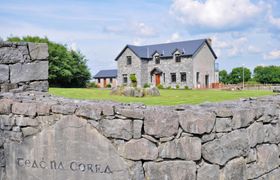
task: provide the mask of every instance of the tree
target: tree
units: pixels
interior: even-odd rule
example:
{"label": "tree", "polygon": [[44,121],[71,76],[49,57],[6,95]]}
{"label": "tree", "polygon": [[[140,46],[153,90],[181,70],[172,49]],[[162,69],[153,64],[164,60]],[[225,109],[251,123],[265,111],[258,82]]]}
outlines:
{"label": "tree", "polygon": [[219,73],[219,81],[225,84],[226,84],[230,83],[228,81],[228,74],[226,70],[221,70]]}
{"label": "tree", "polygon": [[50,41],[47,37],[43,38],[36,36],[34,37],[30,36],[26,36],[21,38],[19,37],[9,37],[6,41],[17,42],[26,42],[43,43],[47,43],[49,48],[48,47],[49,55],[49,80],[50,86],[67,87],[85,87],[87,82],[91,79],[91,75],[89,70],[86,64],[87,61],[84,55],[81,54],[81,52],[77,52],[72,50],[68,50],[66,46]]}
{"label": "tree", "polygon": [[267,67],[261,66],[256,66],[254,70],[254,79],[258,82],[265,84],[265,83],[274,84],[279,84],[280,82],[280,66],[265,66]]}
{"label": "tree", "polygon": [[[235,84],[243,82],[243,67],[238,67],[231,70],[233,71],[229,74],[229,81],[231,84]],[[244,67],[244,81],[246,82],[250,80],[251,78],[251,73],[250,69]]]}

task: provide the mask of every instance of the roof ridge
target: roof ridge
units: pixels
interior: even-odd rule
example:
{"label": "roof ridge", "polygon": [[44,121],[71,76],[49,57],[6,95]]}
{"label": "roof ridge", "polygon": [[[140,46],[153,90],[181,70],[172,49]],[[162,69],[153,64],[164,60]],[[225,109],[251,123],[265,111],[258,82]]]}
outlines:
{"label": "roof ridge", "polygon": [[204,38],[201,38],[203,39],[196,39],[183,41],[169,42],[164,43],[152,44],[148,45],[147,43],[147,45],[143,45],[139,46],[140,45],[135,45],[127,44],[127,46],[142,47],[150,46],[163,45],[173,44],[186,42],[199,41],[204,40],[204,41],[208,39]]}

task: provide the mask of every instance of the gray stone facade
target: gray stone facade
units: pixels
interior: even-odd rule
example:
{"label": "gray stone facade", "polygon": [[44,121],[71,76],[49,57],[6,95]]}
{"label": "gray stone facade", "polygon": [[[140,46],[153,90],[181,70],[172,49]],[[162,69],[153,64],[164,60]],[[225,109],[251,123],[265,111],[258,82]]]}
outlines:
{"label": "gray stone facade", "polygon": [[205,104],[193,106],[178,106],[162,107],[158,106],[152,107],[139,104],[123,104],[110,102],[73,100],[56,97],[40,92],[26,92],[17,94],[8,93],[0,94],[0,180],[26,179],[31,180],[56,180],[65,179],[74,180],[79,179],[84,180],[91,179],[102,180],[121,179],[142,180],[146,179],[155,180],[169,179],[174,180],[182,179],[195,180],[209,179],[214,180],[238,180],[242,179],[275,180],[280,178],[280,96],[275,96],[222,103]]}
{"label": "gray stone facade", "polygon": [[[138,82],[138,86],[142,87],[147,84],[154,86],[160,84],[166,87],[170,87],[174,88],[178,86],[183,89],[186,86],[190,88],[207,88],[211,87],[211,84],[214,83],[219,82],[215,70],[215,61],[216,59],[213,55],[208,45],[205,42],[197,51],[194,55],[190,56],[186,56],[179,51],[174,52],[173,56],[169,57],[163,57],[157,52],[150,58],[144,59],[140,57],[128,47],[119,55],[117,59],[118,73],[118,85],[130,85],[131,83],[129,78],[131,74],[135,74]],[[162,71],[158,74],[160,75],[159,80],[156,80],[157,73],[152,72],[156,69]],[[181,62],[176,62],[174,57],[178,54],[181,58]],[[171,73],[175,73],[176,77],[176,81],[171,80]],[[129,55],[131,58],[131,64],[127,65],[127,58]],[[160,63],[156,63],[156,56],[160,56]],[[182,73],[186,76],[185,80],[182,80]],[[127,78],[127,83],[124,82],[124,76],[128,77]]]}
{"label": "gray stone facade", "polygon": [[41,43],[20,43],[0,42],[0,92],[11,92],[34,91],[41,91],[48,92],[48,48],[47,44]]}

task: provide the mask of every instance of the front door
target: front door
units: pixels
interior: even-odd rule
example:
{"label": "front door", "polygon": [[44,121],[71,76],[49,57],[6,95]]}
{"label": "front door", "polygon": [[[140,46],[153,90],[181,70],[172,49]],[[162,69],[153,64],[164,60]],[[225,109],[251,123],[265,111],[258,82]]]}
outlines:
{"label": "front door", "polygon": [[209,75],[205,75],[205,87],[208,88],[209,88]]}
{"label": "front door", "polygon": [[155,76],[156,80],[156,86],[159,85],[160,85],[160,74],[156,74]]}

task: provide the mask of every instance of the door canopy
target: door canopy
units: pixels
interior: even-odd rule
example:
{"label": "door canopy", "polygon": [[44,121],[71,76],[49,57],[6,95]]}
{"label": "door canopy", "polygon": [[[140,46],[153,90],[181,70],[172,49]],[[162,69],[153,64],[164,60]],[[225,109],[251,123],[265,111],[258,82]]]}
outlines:
{"label": "door canopy", "polygon": [[156,67],[157,68],[155,68],[151,71],[151,75],[156,74],[162,74],[163,73],[160,69]]}

